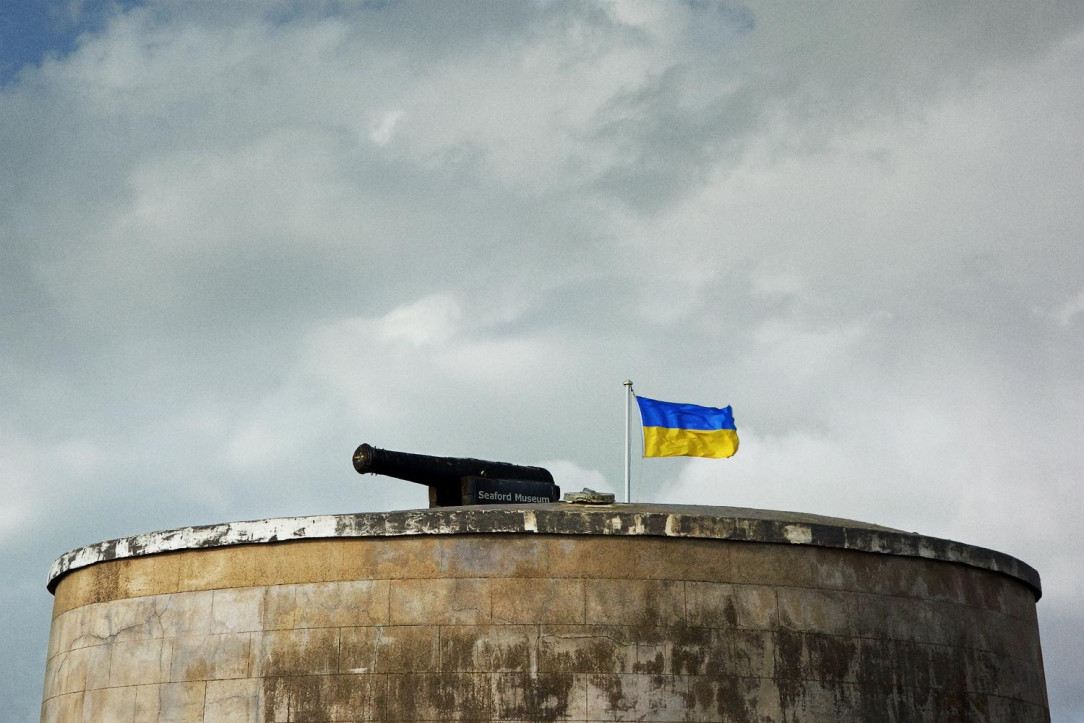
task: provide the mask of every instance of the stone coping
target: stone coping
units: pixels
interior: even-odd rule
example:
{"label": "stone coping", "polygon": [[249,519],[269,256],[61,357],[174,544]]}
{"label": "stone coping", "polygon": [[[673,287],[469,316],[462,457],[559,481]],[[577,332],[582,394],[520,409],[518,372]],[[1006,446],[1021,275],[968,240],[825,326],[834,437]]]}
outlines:
{"label": "stone coping", "polygon": [[1041,578],[1034,568],[1007,554],[958,542],[857,521],[805,513],[715,506],[643,504],[581,505],[556,503],[524,505],[490,505],[280,518],[214,524],[147,533],[84,546],[60,556],[51,567],[46,588],[52,593],[65,574],[100,562],[179,551],[311,539],[471,534],[623,535],[707,539],[778,544],[806,545],[921,558],[962,564],[1011,576],[1032,588],[1037,600],[1041,597]]}

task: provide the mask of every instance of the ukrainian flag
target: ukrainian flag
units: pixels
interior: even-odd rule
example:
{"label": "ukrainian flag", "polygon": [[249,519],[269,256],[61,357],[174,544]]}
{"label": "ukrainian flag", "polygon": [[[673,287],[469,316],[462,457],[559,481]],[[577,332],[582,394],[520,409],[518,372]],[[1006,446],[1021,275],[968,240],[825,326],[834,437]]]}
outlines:
{"label": "ukrainian flag", "polygon": [[731,407],[717,408],[688,404],[665,402],[636,396],[643,424],[644,457],[685,456],[719,458],[732,457],[737,450],[739,442]]}

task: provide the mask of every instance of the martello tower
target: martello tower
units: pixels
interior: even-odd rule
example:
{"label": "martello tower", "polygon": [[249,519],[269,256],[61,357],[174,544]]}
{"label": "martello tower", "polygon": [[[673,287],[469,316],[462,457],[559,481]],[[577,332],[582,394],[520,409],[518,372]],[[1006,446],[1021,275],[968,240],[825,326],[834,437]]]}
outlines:
{"label": "martello tower", "polygon": [[589,507],[551,503],[478,506],[239,522],[154,533],[92,545],[66,554],[55,563],[47,583],[55,598],[42,721],[1001,721],[1049,721],[1035,606],[1041,592],[1036,570],[1013,558],[990,550],[858,522],[804,514],[730,508],[615,504]]}

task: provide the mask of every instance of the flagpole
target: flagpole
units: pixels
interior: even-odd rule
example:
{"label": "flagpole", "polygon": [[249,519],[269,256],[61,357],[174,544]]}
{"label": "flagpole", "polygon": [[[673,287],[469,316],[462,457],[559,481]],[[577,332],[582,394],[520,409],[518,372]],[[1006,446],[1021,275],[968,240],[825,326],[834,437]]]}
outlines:
{"label": "flagpole", "polygon": [[632,381],[627,379],[623,383],[626,389],[625,402],[625,449],[624,470],[625,492],[625,499],[626,503],[631,503],[630,458],[630,424],[629,415],[630,401],[632,393]]}

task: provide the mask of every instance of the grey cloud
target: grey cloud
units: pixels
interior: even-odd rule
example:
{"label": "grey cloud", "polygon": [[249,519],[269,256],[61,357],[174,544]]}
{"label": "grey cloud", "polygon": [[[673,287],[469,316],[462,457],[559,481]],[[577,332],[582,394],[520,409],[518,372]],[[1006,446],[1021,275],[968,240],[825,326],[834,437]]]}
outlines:
{"label": "grey cloud", "polygon": [[[619,487],[623,378],[645,395],[735,406],[744,448],[731,462],[635,461],[639,498],[803,509],[951,536],[1018,554],[1048,575],[1049,595],[1040,603],[1049,660],[1064,661],[1080,621],[1066,572],[1082,555],[1058,543],[1072,522],[1083,378],[1080,180],[1080,11],[1075,3],[1005,6],[840,4],[799,11],[789,4],[515,3],[473,13],[449,3],[154,4],[117,12],[103,29],[89,29],[72,53],[26,70],[0,89],[0,471],[8,516],[0,516],[0,542],[18,588],[20,666],[0,669],[0,680],[26,680],[25,661],[44,651],[49,599],[39,584],[52,557],[79,544],[152,529],[233,519],[423,505],[422,489],[354,475],[346,459],[357,443],[539,463],[551,459],[575,483]],[[1084,711],[1079,688],[1051,666],[1051,698],[1061,719]],[[38,692],[32,682],[0,697],[8,718],[32,716]]]}

